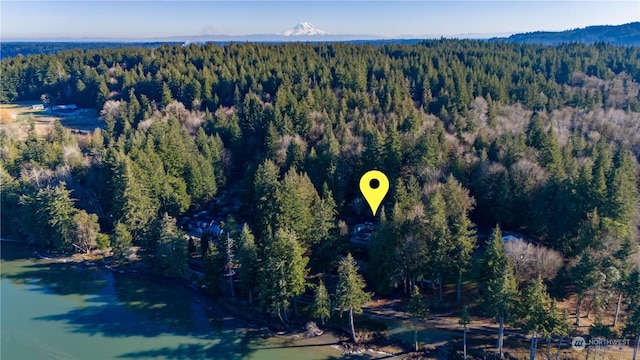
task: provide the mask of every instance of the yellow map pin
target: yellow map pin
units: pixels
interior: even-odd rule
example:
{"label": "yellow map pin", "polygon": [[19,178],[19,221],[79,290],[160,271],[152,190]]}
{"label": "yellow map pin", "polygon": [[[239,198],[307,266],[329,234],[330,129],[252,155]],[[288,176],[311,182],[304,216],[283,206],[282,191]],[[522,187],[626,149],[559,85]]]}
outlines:
{"label": "yellow map pin", "polygon": [[389,189],[389,180],[385,174],[377,170],[372,170],[365,173],[361,178],[359,184],[360,189],[365,199],[371,208],[374,217],[382,201],[386,195]]}

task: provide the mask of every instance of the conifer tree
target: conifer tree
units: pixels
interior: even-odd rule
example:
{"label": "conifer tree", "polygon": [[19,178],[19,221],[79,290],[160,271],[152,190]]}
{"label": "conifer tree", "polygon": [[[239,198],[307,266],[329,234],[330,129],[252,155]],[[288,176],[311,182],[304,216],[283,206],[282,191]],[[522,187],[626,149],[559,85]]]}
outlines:
{"label": "conifer tree", "polygon": [[339,278],[335,296],[336,300],[336,306],[340,312],[348,311],[351,337],[353,341],[357,343],[357,339],[355,333],[354,320],[353,315],[361,313],[364,305],[371,300],[371,293],[365,292],[364,289],[366,285],[363,278],[358,272],[358,267],[350,252],[346,257],[341,260],[338,267],[338,276]]}
{"label": "conifer tree", "polygon": [[155,248],[154,263],[157,269],[161,274],[172,277],[182,277],[187,267],[187,255],[186,242],[181,231],[177,228],[176,220],[165,213],[160,221],[158,222],[156,232],[158,236]]}
{"label": "conifer tree", "polygon": [[132,241],[132,236],[125,224],[120,222],[116,222],[113,233],[111,236],[111,245],[114,256],[117,260],[121,261],[127,259],[130,253],[130,248]]}
{"label": "conifer tree", "polygon": [[248,294],[250,304],[253,304],[253,294],[258,284],[257,278],[259,269],[258,258],[258,249],[255,243],[254,236],[251,232],[247,224],[245,223],[242,228],[239,238],[239,241],[237,253],[238,262],[240,266],[240,270],[239,277],[241,290]]}
{"label": "conifer tree", "polygon": [[164,81],[162,85],[161,100],[161,104],[163,108],[165,108],[174,101],[171,90],[170,91],[169,85],[165,82]]}
{"label": "conifer tree", "polygon": [[376,230],[371,239],[372,245],[369,254],[371,262],[377,264],[371,270],[371,274],[376,292],[382,295],[390,293],[395,283],[394,275],[397,269],[396,257],[388,255],[396,253],[400,239],[391,219],[388,219],[383,208],[381,210],[380,221],[376,227]]}
{"label": "conifer tree", "polygon": [[66,189],[66,183],[62,182],[54,187],[49,186],[40,189],[34,194],[24,194],[20,197],[19,204],[23,206],[24,218],[29,220],[24,222],[23,227],[23,231],[36,242],[46,246],[51,246],[56,249],[71,251],[76,227],[74,220],[79,211],[73,205],[74,200],[70,197],[71,191]]}
{"label": "conifer tree", "polygon": [[541,138],[542,142],[537,150],[539,150],[538,161],[540,165],[548,169],[553,176],[562,176],[563,171],[562,166],[562,158],[560,149],[555,131],[551,128],[545,136]]}
{"label": "conifer tree", "polygon": [[399,170],[402,164],[402,152],[400,135],[397,130],[397,123],[390,124],[390,128],[387,133],[384,146],[384,164],[387,176],[390,178],[398,178]]}
{"label": "conifer tree", "polygon": [[321,280],[315,289],[313,302],[311,306],[311,315],[316,318],[320,319],[320,320],[324,326],[326,319],[330,317],[331,311],[331,303],[329,298],[329,294],[325,286],[323,281]]}
{"label": "conifer tree", "polygon": [[444,277],[451,268],[451,261],[449,255],[453,249],[450,230],[446,216],[446,204],[441,190],[437,190],[432,195],[430,199],[426,210],[426,218],[428,222],[425,231],[427,239],[427,250],[429,257],[428,269],[432,272],[439,285],[439,299],[443,302],[443,293]]}
{"label": "conifer tree", "polygon": [[607,202],[608,206],[604,209],[607,216],[629,226],[637,212],[636,205],[638,201],[639,195],[637,184],[637,164],[634,160],[633,155],[630,151],[624,149],[619,151],[616,157],[616,167],[613,172],[608,190]]}
{"label": "conifer tree", "polygon": [[407,311],[411,316],[413,325],[414,335],[414,347],[415,351],[418,351],[418,330],[417,326],[418,320],[424,320],[428,319],[429,315],[429,311],[426,305],[417,285],[415,285],[412,290],[410,299],[407,307]]}
{"label": "conifer tree", "polygon": [[463,359],[466,360],[467,358],[467,327],[471,322],[471,320],[467,305],[465,305],[462,309],[459,322],[460,325],[463,325]]}
{"label": "conifer tree", "polygon": [[135,240],[140,240],[149,229],[153,218],[157,213],[157,208],[149,195],[149,189],[142,186],[140,182],[140,178],[136,175],[134,165],[127,156],[113,149],[108,152],[106,165],[112,173],[111,180],[109,185],[112,196],[111,202],[112,206],[111,211],[116,222],[119,221],[126,225]]}
{"label": "conifer tree", "polygon": [[638,250],[638,245],[635,245],[631,237],[627,236],[622,241],[620,248],[614,254],[614,267],[618,270],[620,275],[613,285],[618,292],[618,297],[612,326],[616,327],[617,325],[619,314],[621,309],[622,301],[632,268],[632,265],[630,259],[632,254],[635,254]]}
{"label": "conifer tree", "polygon": [[[204,277],[203,280],[204,289],[207,293],[217,295],[222,293],[222,284],[221,279],[226,262],[226,258],[217,245],[212,242],[206,241],[201,244],[205,250],[202,255],[202,264]],[[208,234],[203,234],[203,237],[208,237]]]}
{"label": "conifer tree", "polygon": [[275,214],[278,226],[290,229],[296,233],[300,242],[307,248],[321,239],[314,232],[314,210],[321,201],[314,186],[306,173],[298,173],[295,168],[291,168],[285,175],[283,179],[280,183],[278,201],[278,212]]}
{"label": "conifer tree", "polygon": [[314,262],[324,271],[330,268],[335,260],[335,255],[340,245],[339,237],[337,231],[337,223],[336,219],[337,213],[336,204],[331,191],[326,183],[323,186],[323,195],[316,207],[312,210],[314,213],[314,221],[312,227],[312,251]]}
{"label": "conifer tree", "polygon": [[598,262],[594,259],[592,255],[585,251],[581,256],[579,261],[573,266],[569,270],[570,275],[573,280],[573,284],[574,290],[577,294],[576,315],[575,325],[579,326],[580,322],[582,303],[588,291],[590,291],[597,282],[598,278],[599,266]]}
{"label": "conifer tree", "polygon": [[278,180],[279,170],[273,161],[267,159],[261,164],[258,167],[255,174],[253,183],[255,211],[255,228],[259,239],[269,236],[267,229],[269,227],[273,228],[276,224],[276,216],[279,213],[277,200],[279,196],[279,184]]}
{"label": "conifer tree", "polygon": [[259,283],[259,300],[262,308],[273,316],[277,316],[283,323],[288,324],[288,310],[293,300],[304,292],[306,285],[306,278],[308,271],[307,264],[309,259],[303,255],[304,251],[295,233],[285,229],[278,229],[266,242],[263,248],[258,279]]}
{"label": "conifer tree", "polygon": [[269,122],[266,133],[264,143],[266,154],[266,158],[275,161],[280,142],[280,135],[273,122]]}
{"label": "conifer tree", "polygon": [[483,261],[483,270],[481,275],[482,291],[482,303],[487,315],[499,322],[498,337],[498,351],[501,358],[503,357],[504,324],[512,319],[514,312],[515,301],[517,294],[517,287],[513,270],[508,261],[508,259],[504,253],[502,241],[502,234],[498,225],[496,225],[487,244],[487,249]]}
{"label": "conifer tree", "polygon": [[531,334],[530,347],[530,360],[535,360],[535,355],[537,351],[537,344],[539,336],[552,331],[549,327],[551,324],[550,318],[551,314],[551,300],[540,277],[537,277],[524,291],[518,309],[520,319],[518,321],[524,331]]}
{"label": "conifer tree", "polygon": [[102,109],[105,103],[108,99],[110,95],[110,91],[105,81],[101,81],[98,88],[98,95],[96,99],[96,108],[98,109]]}
{"label": "conifer tree", "polygon": [[636,360],[637,359],[640,347],[640,302],[636,301],[640,298],[640,270],[637,269],[630,274],[626,288],[626,293],[627,305],[626,309],[627,315],[625,323],[624,333],[635,337],[635,343],[632,360]]}
{"label": "conifer tree", "polygon": [[462,276],[464,272],[468,271],[471,263],[471,258],[476,246],[476,237],[474,229],[474,225],[468,216],[476,202],[454,177],[450,175],[445,184],[443,191],[444,198],[447,205],[447,214],[452,243],[450,255],[454,268],[457,273],[457,278],[456,297],[457,301],[461,301],[461,288]]}
{"label": "conifer tree", "polygon": [[556,360],[558,359],[563,340],[569,334],[572,329],[572,326],[569,321],[569,314],[567,310],[560,310],[557,306],[557,302],[552,300],[551,307],[548,314],[548,323],[542,335],[547,339],[547,360],[551,360],[551,341],[553,336],[555,335],[560,337],[557,347]]}

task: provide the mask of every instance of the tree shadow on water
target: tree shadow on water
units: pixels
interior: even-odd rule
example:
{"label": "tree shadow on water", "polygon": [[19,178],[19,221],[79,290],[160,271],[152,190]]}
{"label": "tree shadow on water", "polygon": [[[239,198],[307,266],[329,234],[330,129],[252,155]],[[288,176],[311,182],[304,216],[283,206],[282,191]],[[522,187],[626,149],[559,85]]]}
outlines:
{"label": "tree shadow on water", "polygon": [[32,290],[61,295],[90,295],[100,291],[108,285],[108,280],[101,271],[94,267],[89,267],[73,263],[37,263],[22,267],[22,271],[15,273],[3,274],[2,279],[6,278],[12,283],[16,285],[38,285]]}
{"label": "tree shadow on water", "polygon": [[97,267],[84,264],[47,262],[36,262],[20,266],[16,271],[2,274],[2,278],[18,286],[29,286],[28,290],[64,296],[75,295],[82,295],[82,307],[77,307],[65,313],[39,317],[34,320],[64,322],[70,325],[71,331],[93,334],[101,333],[106,336],[117,337],[137,335],[149,337],[165,334],[187,335],[200,337],[222,331],[229,316],[219,309],[216,302],[197,294],[192,290],[168,281],[138,274],[121,274]]}
{"label": "tree shadow on water", "polygon": [[15,242],[9,241],[0,241],[0,260],[8,262],[22,260],[33,260],[37,259],[37,258],[33,250],[24,243]]}
{"label": "tree shadow on water", "polygon": [[36,320],[45,321],[53,321],[66,323],[73,332],[94,335],[101,334],[108,337],[127,337],[132,336],[153,337],[163,335],[169,333],[179,335],[192,335],[197,336],[198,334],[190,332],[186,329],[172,328],[170,324],[150,320],[132,313],[119,304],[105,304],[99,305],[86,306],[82,308],[76,308],[65,313],[33,318]]}
{"label": "tree shadow on water", "polygon": [[236,360],[245,359],[255,350],[250,347],[250,339],[246,336],[234,338],[224,337],[210,344],[182,344],[175,347],[164,347],[153,350],[147,350],[122,354],[117,358],[132,359],[144,359],[155,358],[178,359],[189,359]]}
{"label": "tree shadow on water", "polygon": [[83,306],[74,308],[64,313],[38,317],[34,320],[63,322],[69,325],[72,332],[92,334],[102,334],[108,337],[121,337],[134,336],[153,337],[168,334],[209,339],[234,329],[230,326],[225,326],[224,319],[230,318],[219,309],[216,302],[205,298],[184,287],[148,281],[143,278],[113,273],[106,276],[109,286],[99,292],[85,298]]}

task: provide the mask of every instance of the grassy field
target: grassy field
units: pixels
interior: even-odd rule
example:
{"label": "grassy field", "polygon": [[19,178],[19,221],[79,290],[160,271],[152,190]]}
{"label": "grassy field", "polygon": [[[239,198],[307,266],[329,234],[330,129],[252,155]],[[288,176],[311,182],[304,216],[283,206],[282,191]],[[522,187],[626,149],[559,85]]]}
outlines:
{"label": "grassy field", "polygon": [[31,108],[32,105],[42,103],[38,101],[32,101],[28,102],[23,102],[4,104],[0,104],[0,130],[4,130],[11,136],[20,139],[26,138],[31,121],[34,122],[36,133],[41,136],[46,135],[57,120],[65,127],[74,130],[83,131],[90,131],[103,126],[103,122],[99,118],[98,112],[94,109],[79,109],[75,111],[67,113],[51,113],[48,109],[40,110],[35,110]]}

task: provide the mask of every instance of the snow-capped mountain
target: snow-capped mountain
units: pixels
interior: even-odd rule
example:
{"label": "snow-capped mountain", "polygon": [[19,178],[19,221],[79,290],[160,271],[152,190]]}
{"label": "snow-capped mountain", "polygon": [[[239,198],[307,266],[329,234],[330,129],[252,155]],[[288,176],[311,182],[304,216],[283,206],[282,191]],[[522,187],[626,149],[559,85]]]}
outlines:
{"label": "snow-capped mountain", "polygon": [[312,24],[308,22],[302,22],[293,28],[286,31],[281,34],[287,36],[300,36],[321,35],[328,35],[328,33],[322,30],[318,29]]}

